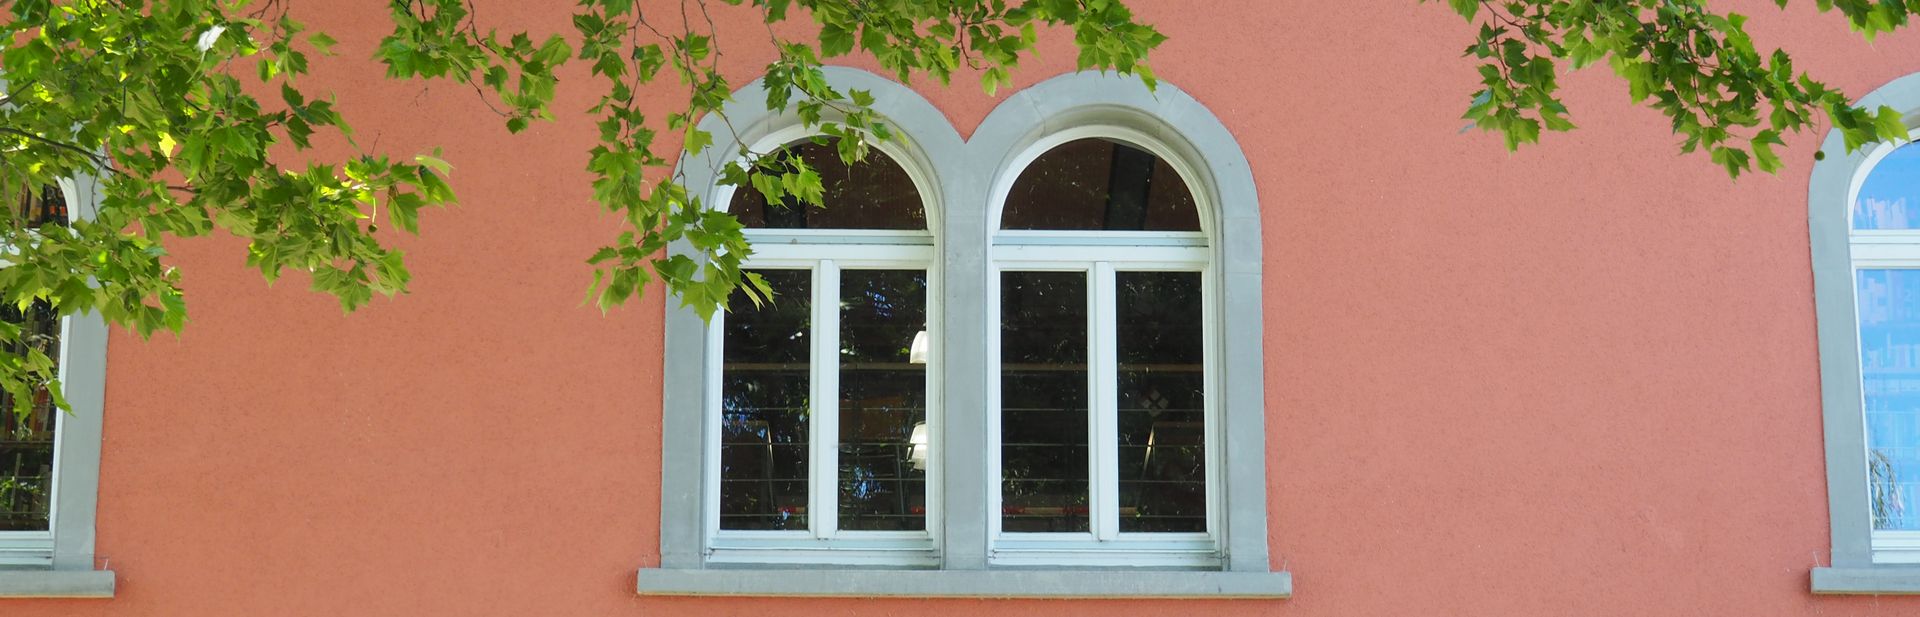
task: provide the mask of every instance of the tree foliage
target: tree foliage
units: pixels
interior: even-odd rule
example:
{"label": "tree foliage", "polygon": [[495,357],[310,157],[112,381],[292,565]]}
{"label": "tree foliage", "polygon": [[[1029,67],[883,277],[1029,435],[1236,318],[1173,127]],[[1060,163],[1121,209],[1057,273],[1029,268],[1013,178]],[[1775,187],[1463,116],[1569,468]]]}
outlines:
{"label": "tree foliage", "polygon": [[[334,38],[306,30],[289,0],[0,0],[0,61],[7,84],[0,92],[0,187],[39,187],[80,177],[104,197],[92,219],[34,227],[17,211],[0,218],[0,301],[21,307],[46,301],[62,316],[92,311],[143,334],[182,328],[187,316],[178,273],[165,262],[168,241],[222,231],[247,240],[247,263],[272,281],[289,269],[307,272],[313,289],[333,295],[347,311],[407,289],[409,269],[380,226],[417,233],[421,211],[455,201],[438,153],[385,154],[355,140],[331,96],[307,90],[301,81],[314,57],[331,54]],[[723,308],[729,293],[743,283],[757,303],[768,293],[765,284],[739,267],[751,250],[733,216],[708,209],[668,176],[681,151],[719,144],[739,150],[741,161],[726,168],[724,181],[761,190],[774,204],[787,197],[818,204],[820,175],[803,164],[771,164],[733,140],[698,129],[701,117],[721,113],[736,84],[720,70],[715,11],[749,11],[763,23],[776,57],[764,67],[768,109],[792,110],[833,142],[849,161],[864,156],[871,140],[892,137],[866,92],[835,90],[825,80],[821,62],[858,52],[868,54],[899,78],[948,81],[961,69],[977,71],[989,93],[1001,85],[1043,32],[1071,31],[1082,68],[1134,73],[1152,82],[1144,57],[1165,38],[1135,18],[1119,0],[584,0],[572,8],[571,31],[539,37],[523,32],[500,32],[477,17],[471,0],[389,0],[392,28],[373,54],[389,78],[470,84],[500,115],[504,130],[517,133],[536,121],[593,121],[599,130],[589,149],[594,201],[622,218],[626,228],[588,257],[594,274],[588,300],[605,310],[638,296],[656,279],[704,316]],[[0,323],[0,383],[25,414],[35,391],[60,395],[51,357],[21,342],[19,326]],[[560,70],[581,62],[596,80],[597,103],[588,110],[552,109]],[[316,139],[346,143],[353,155],[329,161],[313,150]],[[803,21],[816,36],[796,40],[775,33],[788,21]],[[665,99],[678,109],[661,117],[642,110]],[[684,239],[694,254],[666,256],[664,247]]]}
{"label": "tree foliage", "polygon": [[[187,316],[177,272],[166,263],[168,241],[221,231],[247,240],[247,262],[271,282],[289,269],[305,272],[313,289],[335,296],[347,310],[407,290],[407,263],[380,226],[417,233],[421,211],[455,202],[439,152],[387,153],[356,141],[332,97],[301,84],[313,57],[329,55],[335,39],[303,27],[290,0],[0,0],[0,191],[82,179],[103,197],[92,219],[35,227],[12,207],[0,220],[0,300],[20,308],[42,301],[62,315],[92,311],[143,334],[182,328]],[[976,73],[988,94],[1000,88],[1041,36],[1071,32],[1081,69],[1117,70],[1154,83],[1145,58],[1166,39],[1117,0],[578,0],[567,31],[542,36],[498,29],[477,16],[472,0],[388,0],[391,27],[373,55],[389,78],[470,85],[497,112],[504,131],[520,132],[534,122],[593,122],[599,131],[587,149],[595,203],[621,218],[624,228],[586,258],[593,274],[587,300],[605,311],[634,298],[656,281],[705,316],[722,309],[736,287],[762,302],[768,287],[739,266],[751,252],[738,221],[701,203],[669,174],[683,152],[719,145],[740,154],[721,174],[724,182],[760,191],[772,202],[819,202],[821,177],[802,162],[764,158],[733,138],[700,130],[700,119],[720,114],[738,84],[720,69],[721,44],[714,14],[742,10],[763,23],[773,58],[763,69],[767,109],[792,110],[851,162],[894,133],[871,109],[871,93],[835,90],[823,76],[822,63],[858,52],[902,80],[950,81],[957,73]],[[1481,83],[1464,116],[1480,128],[1501,133],[1510,149],[1574,127],[1556,81],[1565,71],[1603,63],[1624,80],[1629,97],[1668,116],[1685,152],[1702,151],[1730,173],[1779,170],[1782,135],[1830,122],[1852,147],[1907,136],[1898,111],[1857,109],[1845,94],[1797,70],[1785,52],[1760,53],[1738,14],[1716,11],[1701,0],[1445,0],[1478,31],[1466,54],[1477,60]],[[35,390],[59,397],[51,357],[21,342],[21,328],[0,322],[0,384],[24,412]],[[1920,4],[1893,0],[1811,0],[1819,11],[1836,13],[1868,38],[1905,26]],[[553,109],[560,70],[584,64],[597,98],[589,110]],[[351,155],[334,161],[316,153],[314,143],[344,143]],[[691,255],[667,255],[665,246],[684,239]],[[646,112],[664,100],[674,104],[665,115]]]}
{"label": "tree foliage", "polygon": [[[1625,82],[1631,99],[1659,111],[1668,118],[1684,152],[1704,152],[1733,177],[1756,168],[1769,174],[1781,168],[1780,148],[1783,134],[1813,129],[1823,117],[1842,133],[1849,151],[1875,141],[1904,141],[1909,133],[1900,112],[1887,106],[1872,110],[1856,107],[1846,94],[1794,68],[1790,54],[1778,49],[1762,54],[1745,28],[1747,16],[1714,10],[1703,0],[1445,0],[1461,16],[1477,26],[1476,38],[1465,54],[1478,60],[1482,89],[1474,93],[1465,117],[1480,128],[1503,134],[1508,149],[1539,141],[1542,131],[1573,130],[1569,110],[1558,95],[1558,76],[1567,70],[1604,63]],[[1836,12],[1868,40],[1906,25],[1920,9],[1920,3],[1897,0],[1811,0],[1820,13]],[[1773,0],[1783,10],[1790,0]]]}

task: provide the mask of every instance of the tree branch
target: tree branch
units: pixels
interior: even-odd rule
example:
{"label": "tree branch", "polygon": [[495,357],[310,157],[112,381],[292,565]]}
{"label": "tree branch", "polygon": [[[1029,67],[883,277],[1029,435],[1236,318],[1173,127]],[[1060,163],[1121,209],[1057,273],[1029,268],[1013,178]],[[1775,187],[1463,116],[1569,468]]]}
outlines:
{"label": "tree branch", "polygon": [[117,172],[111,165],[111,160],[105,156],[68,143],[46,138],[39,135],[9,127],[0,127],[0,134],[7,134],[22,137],[34,142],[71,152],[80,156],[99,167],[111,172]]}

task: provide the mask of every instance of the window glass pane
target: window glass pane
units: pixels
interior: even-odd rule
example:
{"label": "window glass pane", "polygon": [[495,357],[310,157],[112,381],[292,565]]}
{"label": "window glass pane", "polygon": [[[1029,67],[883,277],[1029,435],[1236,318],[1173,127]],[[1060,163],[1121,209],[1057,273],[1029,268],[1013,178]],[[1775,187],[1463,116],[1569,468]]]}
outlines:
{"label": "window glass pane", "polygon": [[1003,230],[1084,230],[1199,231],[1198,211],[1188,186],[1173,168],[1150,152],[1112,140],[1094,138],[1071,141],[1044,153],[1023,170],[1009,193],[1002,218]]}
{"label": "window glass pane", "polygon": [[1865,411],[1867,427],[1871,504],[1874,528],[1882,530],[1920,530],[1920,447],[1920,270],[1863,269],[1856,274]]}
{"label": "window glass pane", "polygon": [[[48,531],[53,467],[54,430],[60,411],[53,405],[47,390],[35,389],[29,408],[24,414],[15,412],[16,399],[4,392],[0,392],[0,531]],[[16,353],[25,353],[28,348],[38,349],[57,363],[60,355],[60,320],[49,304],[37,302],[23,312],[10,304],[0,308],[0,319],[21,327],[21,338],[9,343]]]}
{"label": "window glass pane", "polygon": [[1116,276],[1118,380],[1119,530],[1123,532],[1206,532],[1206,476],[1204,440],[1204,343],[1201,277],[1197,272],[1117,272]]}
{"label": "window glass pane", "polygon": [[[56,185],[46,185],[37,191],[23,191],[15,192],[11,190],[1,191],[15,199],[13,215],[27,228],[35,228],[49,224],[65,226],[68,221],[67,202],[63,192]],[[0,179],[0,184],[4,183],[5,179]]]}
{"label": "window glass pane", "polygon": [[1002,276],[1002,366],[1001,401],[1003,501],[1003,532],[1089,532],[1088,388],[1087,277],[1083,272],[1004,272]]}
{"label": "window glass pane", "polygon": [[925,230],[927,226],[921,196],[904,168],[878,149],[872,149],[861,163],[849,166],[841,160],[830,139],[818,144],[808,140],[793,144],[774,157],[777,162],[783,157],[797,157],[821,175],[824,188],[823,207],[811,207],[792,197],[770,207],[763,193],[750,187],[736,187],[729,209],[747,228],[782,229],[848,229]]}
{"label": "window glass pane", "polygon": [[771,302],[758,308],[738,290],[728,303],[732,310],[725,315],[721,410],[721,529],[766,530],[805,530],[807,526],[810,394],[811,270],[760,270],[775,295]]}
{"label": "window glass pane", "polygon": [[1909,145],[1900,147],[1879,162],[1870,170],[1857,195],[1852,220],[1853,228],[1863,230],[1920,229],[1920,149]]}
{"label": "window glass pane", "polygon": [[[926,462],[932,451],[926,441],[926,364],[912,352],[915,340],[926,328],[927,274],[922,270],[843,270],[841,276],[839,450],[839,530],[925,530]],[[922,450],[914,451],[916,430]]]}

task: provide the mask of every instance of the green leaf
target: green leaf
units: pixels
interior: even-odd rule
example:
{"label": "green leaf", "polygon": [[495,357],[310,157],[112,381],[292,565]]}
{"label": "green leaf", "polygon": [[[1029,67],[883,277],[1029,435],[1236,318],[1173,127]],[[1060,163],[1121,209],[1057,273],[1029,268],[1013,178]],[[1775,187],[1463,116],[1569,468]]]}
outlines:
{"label": "green leaf", "polygon": [[713,143],[713,136],[707,131],[695,129],[688,131],[684,148],[687,152],[700,152]]}
{"label": "green leaf", "polygon": [[323,55],[331,55],[332,48],[337,42],[334,38],[322,32],[315,32],[308,37],[309,44],[313,46],[317,52]]}
{"label": "green leaf", "polygon": [[451,169],[451,165],[439,157],[440,151],[436,148],[433,155],[421,154],[414,157],[416,162],[420,164],[428,167],[441,174],[445,174],[449,173]]}
{"label": "green leaf", "polygon": [[1874,128],[1880,140],[1897,143],[1908,140],[1909,129],[1899,111],[1889,106],[1882,106],[1876,110],[1873,118]]}
{"label": "green leaf", "polygon": [[851,51],[854,45],[854,38],[853,33],[838,26],[829,24],[822,27],[820,33],[820,53],[822,57],[834,57],[846,54]]}
{"label": "green leaf", "polygon": [[1480,4],[1479,0],[1448,0],[1449,5],[1458,13],[1463,17],[1472,20],[1476,15]]}

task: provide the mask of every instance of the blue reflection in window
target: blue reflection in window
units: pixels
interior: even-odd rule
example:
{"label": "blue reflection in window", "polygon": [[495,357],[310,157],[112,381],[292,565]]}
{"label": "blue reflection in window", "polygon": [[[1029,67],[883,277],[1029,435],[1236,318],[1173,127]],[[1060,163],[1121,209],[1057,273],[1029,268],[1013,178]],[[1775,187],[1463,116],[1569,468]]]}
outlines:
{"label": "blue reflection in window", "polygon": [[1857,272],[1857,294],[1872,514],[1875,530],[1920,530],[1920,505],[1914,502],[1920,491],[1920,270],[1892,269],[1862,269]]}
{"label": "blue reflection in window", "polygon": [[1920,229],[1920,147],[1900,146],[1871,169],[1855,200],[1852,221],[1854,230],[1872,230]]}

